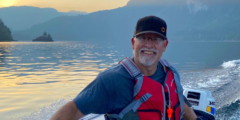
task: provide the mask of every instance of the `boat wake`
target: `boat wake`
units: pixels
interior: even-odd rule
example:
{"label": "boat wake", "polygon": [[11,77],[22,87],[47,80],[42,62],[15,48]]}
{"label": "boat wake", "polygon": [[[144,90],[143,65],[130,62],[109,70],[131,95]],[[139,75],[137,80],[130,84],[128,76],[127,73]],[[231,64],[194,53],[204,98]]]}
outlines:
{"label": "boat wake", "polygon": [[51,105],[47,106],[44,107],[39,110],[39,111],[31,113],[31,114],[27,116],[23,116],[22,119],[23,120],[49,120],[53,115],[56,111],[69,101],[71,100],[67,100],[63,99],[61,100],[59,100],[52,103]]}

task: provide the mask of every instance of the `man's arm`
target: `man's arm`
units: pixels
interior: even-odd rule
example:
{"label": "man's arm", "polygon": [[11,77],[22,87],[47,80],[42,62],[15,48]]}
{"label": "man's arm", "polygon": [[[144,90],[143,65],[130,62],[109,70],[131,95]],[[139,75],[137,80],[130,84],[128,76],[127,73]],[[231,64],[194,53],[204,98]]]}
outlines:
{"label": "man's arm", "polygon": [[67,103],[62,107],[54,114],[50,120],[77,120],[82,117],[84,116],[81,112],[77,107],[75,103],[72,101],[71,101]]}
{"label": "man's arm", "polygon": [[184,106],[183,111],[185,112],[183,116],[184,119],[187,120],[196,120],[197,118],[196,114],[195,113],[191,107],[189,107],[184,101]]}

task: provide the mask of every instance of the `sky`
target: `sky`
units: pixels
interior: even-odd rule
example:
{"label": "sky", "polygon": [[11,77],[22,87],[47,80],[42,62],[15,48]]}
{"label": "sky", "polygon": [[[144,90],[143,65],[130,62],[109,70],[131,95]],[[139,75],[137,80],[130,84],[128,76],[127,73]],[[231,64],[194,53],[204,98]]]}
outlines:
{"label": "sky", "polygon": [[20,6],[31,6],[43,8],[47,7],[54,8],[60,12],[67,12],[72,10],[77,11],[88,12],[88,13],[97,11],[101,10],[112,9],[124,6],[128,3],[129,0],[0,0],[0,9],[1,7]]}

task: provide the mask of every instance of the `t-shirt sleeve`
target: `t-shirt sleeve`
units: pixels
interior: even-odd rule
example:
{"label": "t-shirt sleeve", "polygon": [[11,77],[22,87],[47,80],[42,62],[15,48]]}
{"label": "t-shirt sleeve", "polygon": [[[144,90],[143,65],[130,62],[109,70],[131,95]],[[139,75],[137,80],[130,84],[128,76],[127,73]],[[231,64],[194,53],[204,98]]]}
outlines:
{"label": "t-shirt sleeve", "polygon": [[76,96],[73,100],[75,103],[78,109],[85,115],[92,113],[98,114],[102,114],[108,112],[109,108],[108,107],[109,99],[107,91],[104,85],[101,80],[100,76],[97,76],[94,81],[90,83],[87,87]]}

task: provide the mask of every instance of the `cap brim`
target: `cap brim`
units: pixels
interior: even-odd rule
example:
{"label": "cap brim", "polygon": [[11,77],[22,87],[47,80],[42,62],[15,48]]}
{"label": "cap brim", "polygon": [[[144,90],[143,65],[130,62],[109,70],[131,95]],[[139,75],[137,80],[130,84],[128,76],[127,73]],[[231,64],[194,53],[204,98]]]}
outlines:
{"label": "cap brim", "polygon": [[144,32],[140,32],[134,35],[134,37],[141,34],[148,33],[153,33],[157,34],[161,36],[165,39],[167,39],[167,37],[166,37],[162,34],[158,32],[154,31],[142,31]]}

